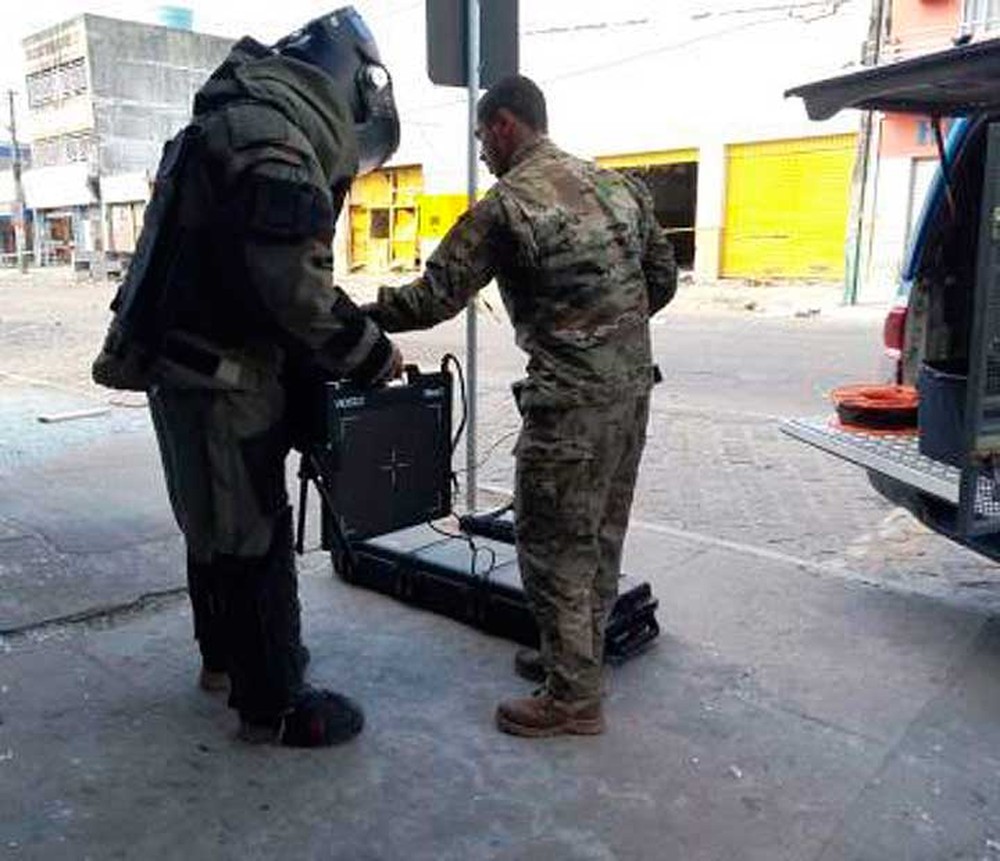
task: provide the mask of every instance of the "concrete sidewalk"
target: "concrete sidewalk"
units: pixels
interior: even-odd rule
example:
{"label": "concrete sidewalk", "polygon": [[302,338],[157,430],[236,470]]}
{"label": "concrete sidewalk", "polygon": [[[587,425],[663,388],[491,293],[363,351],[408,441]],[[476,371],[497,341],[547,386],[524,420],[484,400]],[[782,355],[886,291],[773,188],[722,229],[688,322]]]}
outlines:
{"label": "concrete sidewalk", "polygon": [[[306,638],[312,650],[311,678],[356,696],[367,710],[367,730],[343,748],[309,752],[244,746],[234,741],[235,718],[221,699],[196,690],[197,658],[183,586],[183,547],[168,507],[146,410],[116,406],[103,418],[40,425],[38,415],[106,405],[108,396],[87,383],[89,362],[104,326],[109,289],[14,287],[0,277],[5,363],[0,374],[0,782],[0,859],[337,859],[341,861],[840,861],[1000,860],[1000,627],[992,618],[994,576],[950,556],[951,576],[938,576],[941,558],[919,541],[892,566],[915,569],[897,577],[882,557],[901,552],[890,532],[874,557],[851,524],[881,529],[862,478],[820,473],[805,451],[778,455],[766,440],[776,429],[735,416],[719,429],[702,412],[667,411],[650,443],[648,477],[679,482],[694,509],[689,522],[669,518],[682,497],[662,494],[630,532],[625,570],[652,581],[664,634],[650,652],[611,672],[606,736],[531,742],[500,735],[492,725],[497,700],[529,689],[512,674],[513,645],[333,579],[325,554],[313,549],[301,563]],[[805,335],[825,320],[882,315],[884,308],[841,308],[837,289],[746,286],[748,308],[709,285],[682,285],[675,312],[818,317],[791,324]],[[500,370],[505,354],[494,351],[495,385],[494,434],[512,420]],[[803,504],[817,494],[855,513],[839,524],[813,522],[823,507]],[[450,342],[413,343],[435,360]],[[758,482],[767,493],[734,492]],[[816,541],[788,540],[816,532]]]}
{"label": "concrete sidewalk", "polygon": [[[610,673],[609,732],[600,738],[525,742],[494,730],[492,712],[499,698],[528,690],[511,672],[513,645],[333,579],[325,555],[314,550],[301,565],[304,625],[313,656],[311,675],[359,698],[369,719],[362,737],[342,748],[309,752],[247,747],[233,741],[234,718],[221,699],[195,689],[197,662],[184,595],[149,598],[128,609],[73,624],[32,624],[0,643],[0,856],[19,859],[319,858],[352,861],[520,859],[676,859],[680,861],[842,859],[1000,859],[1000,625],[946,601],[894,594],[778,554],[744,553],[736,543],[695,540],[640,526],[631,533],[626,569],[651,581],[661,603],[662,638],[650,652]],[[22,600],[56,614],[77,600],[70,578],[127,599],[156,585],[180,587],[181,552],[149,452],[106,451],[107,441],[87,440],[60,461],[8,473],[0,489],[0,573],[7,584],[19,580],[11,565],[31,563],[46,588]],[[25,497],[40,475],[102,528],[69,532],[47,496]],[[37,536],[48,536],[62,567],[31,549]]]}

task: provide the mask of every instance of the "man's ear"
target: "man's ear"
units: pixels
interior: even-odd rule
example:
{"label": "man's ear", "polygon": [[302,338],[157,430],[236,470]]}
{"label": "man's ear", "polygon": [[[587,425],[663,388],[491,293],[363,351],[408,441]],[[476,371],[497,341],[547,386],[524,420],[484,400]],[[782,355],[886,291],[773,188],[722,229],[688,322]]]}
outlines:
{"label": "man's ear", "polygon": [[493,123],[498,126],[501,134],[508,136],[517,131],[519,124],[517,117],[509,110],[505,108],[500,108],[495,115]]}

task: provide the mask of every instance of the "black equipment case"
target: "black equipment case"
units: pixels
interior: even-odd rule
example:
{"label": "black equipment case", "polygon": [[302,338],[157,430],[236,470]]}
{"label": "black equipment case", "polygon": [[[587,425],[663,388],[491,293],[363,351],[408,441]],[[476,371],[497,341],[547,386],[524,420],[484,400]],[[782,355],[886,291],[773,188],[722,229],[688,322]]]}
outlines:
{"label": "black equipment case", "polygon": [[[538,630],[526,601],[514,547],[506,542],[473,535],[451,535],[426,524],[355,543],[353,564],[336,566],[344,580],[393,596],[408,603],[454,618],[524,645],[538,646]],[[658,604],[648,584],[624,574],[619,584],[619,595],[606,628],[605,648],[607,661],[620,662],[643,650],[660,632],[655,614]]]}
{"label": "black equipment case", "polygon": [[320,382],[308,389],[308,411],[298,408],[307,431],[298,446],[303,453],[303,490],[308,479],[314,480],[323,498],[324,547],[330,547],[338,537],[350,542],[446,516],[451,511],[451,419],[452,377],[447,372],[423,373],[408,367],[404,383],[366,389],[348,383]]}
{"label": "black equipment case", "polygon": [[[408,368],[405,384],[365,390],[329,382],[318,388],[302,452],[298,548],[302,550],[307,485],[312,480],[323,499],[323,547],[331,551],[335,571],[347,581],[464,622],[526,645],[538,645],[538,631],[526,601],[513,544],[513,516],[509,509],[460,519],[461,534],[452,534],[429,524],[451,513],[451,376],[446,372],[427,374]],[[606,633],[606,656],[609,661],[623,661],[649,644],[660,633],[655,614],[658,604],[648,584],[624,575]]]}

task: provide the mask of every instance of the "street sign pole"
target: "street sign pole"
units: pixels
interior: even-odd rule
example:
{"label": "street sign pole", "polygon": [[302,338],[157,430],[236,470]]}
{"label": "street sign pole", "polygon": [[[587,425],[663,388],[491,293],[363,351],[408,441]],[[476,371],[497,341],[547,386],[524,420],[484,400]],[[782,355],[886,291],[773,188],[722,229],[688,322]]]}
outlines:
{"label": "street sign pole", "polygon": [[[430,81],[443,86],[466,87],[468,96],[468,205],[470,209],[476,204],[478,169],[476,130],[476,111],[480,88],[492,86],[504,76],[516,73],[518,68],[518,0],[426,0],[427,70]],[[476,395],[477,373],[477,332],[476,301],[473,297],[466,307],[466,507],[470,512],[476,509],[477,479],[477,408]]]}
{"label": "street sign pole", "polygon": [[[468,138],[468,205],[470,209],[476,204],[478,174],[477,141],[475,135],[477,121],[476,110],[479,93],[480,65],[480,0],[467,0]],[[466,313],[467,426],[466,431],[466,507],[469,512],[475,511],[477,475],[476,453],[477,411],[476,407],[477,353],[477,338],[476,297],[469,300]]]}

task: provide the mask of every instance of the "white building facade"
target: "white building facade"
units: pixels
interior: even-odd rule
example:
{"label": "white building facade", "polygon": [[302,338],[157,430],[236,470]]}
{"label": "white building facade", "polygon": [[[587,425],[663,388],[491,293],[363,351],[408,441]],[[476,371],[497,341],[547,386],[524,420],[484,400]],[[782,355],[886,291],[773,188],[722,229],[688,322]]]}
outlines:
{"label": "white building facade", "polygon": [[[627,0],[601,4],[579,0],[521,1],[520,70],[541,85],[548,99],[551,137],[565,149],[615,167],[640,170],[651,183],[664,224],[672,231],[683,261],[703,277],[842,279],[844,270],[844,246],[859,117],[848,112],[822,124],[809,121],[799,100],[786,100],[782,93],[791,86],[859,67],[871,15],[868,0],[791,0],[775,3],[722,0]],[[403,144],[393,163],[407,169],[370,193],[376,208],[393,205],[392,192],[404,186],[407,199],[418,199],[418,257],[423,259],[462,206],[466,184],[467,107],[462,89],[431,87],[423,70],[424,14],[420,7],[378,23],[376,30],[395,79],[403,120]],[[380,269],[399,241],[384,216],[366,222],[390,247],[390,254],[375,254]],[[354,256],[361,245],[353,230],[351,241]],[[481,185],[491,180],[483,171]]]}
{"label": "white building facade", "polygon": [[84,14],[27,37],[24,41],[27,106],[27,134],[32,150],[31,167],[23,173],[26,206],[34,215],[34,258],[42,264],[60,264],[93,257],[95,253],[126,254],[132,252],[164,142],[179,130],[187,120],[194,92],[227,52],[232,40],[172,28]]}
{"label": "white building facade", "polygon": [[[565,149],[616,168],[638,171],[651,185],[661,220],[674,238],[681,262],[703,277],[841,280],[859,117],[848,112],[824,123],[809,122],[800,103],[782,96],[787,87],[859,67],[871,13],[868,0],[617,0],[521,0],[520,67],[547,93],[551,137]],[[229,49],[230,39],[85,15],[25,39],[33,168],[24,175],[28,207],[35,212],[40,260],[100,249],[127,252],[139,224],[162,143],[185,123],[194,91]],[[417,269],[466,205],[468,114],[465,91],[430,85],[425,70],[424,3],[387,4],[360,0],[356,4],[371,25],[393,77],[402,119],[402,147],[386,169],[356,183],[338,231],[338,257],[343,267],[374,271]],[[492,181],[483,169],[479,181],[482,189]]]}

